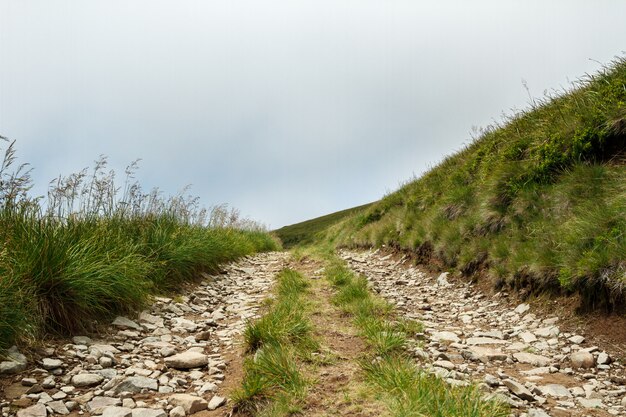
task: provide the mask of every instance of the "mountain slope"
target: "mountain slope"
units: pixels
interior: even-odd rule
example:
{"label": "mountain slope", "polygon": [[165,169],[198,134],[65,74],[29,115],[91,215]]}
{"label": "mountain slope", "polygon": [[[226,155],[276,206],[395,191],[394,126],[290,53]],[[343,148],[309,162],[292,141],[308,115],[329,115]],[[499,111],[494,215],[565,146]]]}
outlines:
{"label": "mountain slope", "polygon": [[373,204],[361,213],[327,229],[325,237],[340,246],[373,246],[388,245],[410,251],[422,262],[436,262],[445,268],[458,270],[469,275],[480,269],[498,287],[522,288],[530,293],[538,291],[580,292],[584,307],[613,310],[625,306],[626,236],[626,60],[618,59],[602,71],[577,83],[571,91],[533,103],[530,109],[509,118],[500,125],[488,127],[471,145],[446,159],[426,174]]}

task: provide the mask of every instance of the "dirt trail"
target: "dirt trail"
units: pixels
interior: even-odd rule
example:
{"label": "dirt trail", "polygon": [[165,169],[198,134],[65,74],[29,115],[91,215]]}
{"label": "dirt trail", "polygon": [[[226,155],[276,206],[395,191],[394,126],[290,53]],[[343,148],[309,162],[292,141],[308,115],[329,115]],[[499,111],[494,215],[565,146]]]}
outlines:
{"label": "dirt trail", "polygon": [[452,384],[479,383],[484,390],[510,403],[516,416],[597,416],[626,415],[626,372],[619,352],[610,351],[595,339],[560,328],[559,318],[536,312],[526,303],[511,308],[501,296],[487,297],[471,284],[453,281],[444,274],[434,276],[411,266],[405,258],[397,258],[377,252],[346,252],[340,254],[354,270],[365,275],[374,289],[395,306],[401,314],[422,322],[426,330],[424,335],[415,335],[419,339],[423,339],[423,348],[415,349],[414,355],[431,372],[441,376]]}
{"label": "dirt trail", "polygon": [[323,263],[307,259],[292,266],[309,278],[312,285],[310,290],[313,309],[312,319],[315,337],[321,345],[322,362],[307,370],[314,382],[309,392],[303,414],[310,417],[347,416],[375,417],[388,415],[384,406],[373,399],[362,380],[358,360],[366,353],[366,346],[351,324],[351,318],[347,316],[331,303],[333,292],[329,284],[323,277]]}

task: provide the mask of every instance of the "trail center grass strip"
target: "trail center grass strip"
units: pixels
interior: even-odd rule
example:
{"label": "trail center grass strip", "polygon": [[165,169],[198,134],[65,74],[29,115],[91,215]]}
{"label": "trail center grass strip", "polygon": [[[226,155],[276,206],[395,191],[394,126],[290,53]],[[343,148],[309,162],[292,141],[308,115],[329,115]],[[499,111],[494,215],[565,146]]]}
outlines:
{"label": "trail center grass strip", "polygon": [[306,300],[309,284],[299,272],[291,269],[284,269],[277,276],[277,287],[269,309],[266,314],[256,321],[248,323],[244,332],[245,346],[249,354],[244,363],[244,379],[240,388],[234,392],[233,399],[236,411],[242,415],[265,416],[287,416],[299,412],[302,408],[310,382],[304,375],[298,363],[310,360],[312,354],[320,348],[312,336],[312,327],[309,317],[309,305]]}

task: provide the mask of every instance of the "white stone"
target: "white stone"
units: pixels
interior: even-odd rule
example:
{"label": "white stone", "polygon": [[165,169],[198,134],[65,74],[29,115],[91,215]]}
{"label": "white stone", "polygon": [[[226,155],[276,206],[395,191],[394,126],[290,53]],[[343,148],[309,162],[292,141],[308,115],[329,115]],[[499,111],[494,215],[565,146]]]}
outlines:
{"label": "white stone", "polygon": [[17,417],[47,417],[47,410],[45,405],[41,403],[34,405],[29,407],[18,411],[17,413]]}
{"label": "white stone", "polygon": [[180,406],[184,409],[186,414],[193,414],[199,411],[205,410],[208,405],[207,401],[200,397],[195,396],[187,394],[176,394],[169,397],[169,403],[175,406]]}
{"label": "white stone", "polygon": [[131,417],[132,415],[132,411],[130,408],[113,406],[108,406],[110,407],[105,407],[102,412],[102,417]]}
{"label": "white stone", "polygon": [[226,403],[226,398],[215,395],[212,398],[208,404],[208,409],[210,410],[214,410],[222,406]]}
{"label": "white stone", "polygon": [[84,374],[80,374],[73,376],[71,380],[73,385],[77,387],[87,387],[97,385],[101,383],[105,379],[101,375],[95,374],[86,373]]}
{"label": "white stone", "polygon": [[169,367],[177,369],[187,369],[203,367],[207,366],[208,362],[208,357],[204,354],[190,350],[179,354],[171,356],[165,358],[165,364]]}

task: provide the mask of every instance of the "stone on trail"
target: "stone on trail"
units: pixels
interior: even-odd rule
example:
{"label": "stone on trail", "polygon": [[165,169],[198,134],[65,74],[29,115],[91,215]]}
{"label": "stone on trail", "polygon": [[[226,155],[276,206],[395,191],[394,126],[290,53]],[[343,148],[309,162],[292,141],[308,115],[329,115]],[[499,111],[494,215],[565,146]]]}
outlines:
{"label": "stone on trail", "polygon": [[63,401],[57,400],[59,401],[53,401],[46,404],[50,409],[52,409],[55,414],[66,415],[68,415],[70,412],[66,406]]}
{"label": "stone on trail", "polygon": [[449,272],[443,272],[445,273],[441,273],[437,279],[437,285],[443,287],[449,286],[450,284],[447,279],[448,273]]}
{"label": "stone on trail", "polygon": [[126,317],[122,316],[118,316],[112,323],[112,325],[118,327],[122,329],[132,329],[140,331],[143,330],[143,327],[131,320]]}
{"label": "stone on trail", "polygon": [[63,363],[62,361],[58,359],[44,358],[42,361],[42,367],[47,370],[51,370],[62,367]]}
{"label": "stone on trail", "polygon": [[177,406],[170,410],[169,417],[185,417],[186,415],[186,413],[183,407],[179,406]]}
{"label": "stone on trail", "polygon": [[132,410],[132,417],[167,417],[167,413],[162,409],[140,408],[136,408]]}
{"label": "stone on trail", "polygon": [[572,394],[565,386],[557,384],[550,384],[543,386],[539,387],[540,390],[543,396],[550,396],[556,398],[572,398]]}
{"label": "stone on trail", "polygon": [[432,340],[446,342],[458,343],[460,342],[460,338],[454,333],[449,331],[442,331],[438,332],[434,332],[431,336]]}
{"label": "stone on trail", "polygon": [[29,407],[18,411],[17,413],[17,417],[47,417],[47,410],[45,405],[41,403],[34,405]]}
{"label": "stone on trail", "polygon": [[578,401],[583,407],[588,408],[601,408],[603,405],[602,400],[598,398],[597,399],[593,399],[579,398]]}
{"label": "stone on trail", "polygon": [[580,351],[570,355],[570,359],[573,368],[577,369],[578,368],[586,368],[584,369],[592,368],[595,364],[595,360],[592,354],[587,351]]}
{"label": "stone on trail", "polygon": [[466,342],[467,345],[484,345],[505,344],[509,345],[509,342],[503,340],[486,337],[473,337],[467,339]]}
{"label": "stone on trail", "polygon": [[7,360],[0,362],[0,374],[10,374],[17,373],[21,372],[25,370],[28,362],[26,357],[18,351],[17,347],[13,345],[7,352],[6,358]]}
{"label": "stone on trail", "polygon": [[96,414],[101,414],[106,407],[116,406],[120,406],[122,402],[119,398],[115,398],[109,397],[98,396],[89,401],[86,406],[86,410],[91,414],[98,415]]}
{"label": "stone on trail", "polygon": [[574,336],[573,336],[568,339],[571,343],[579,345],[583,343],[585,340],[584,336],[576,335]]}
{"label": "stone on trail", "polygon": [[529,417],[552,417],[544,411],[545,410],[534,408],[528,410],[527,415]]}
{"label": "stone on trail", "polygon": [[516,381],[509,379],[502,381],[512,393],[518,397],[524,400],[531,401],[535,401],[533,394],[523,385]]}
{"label": "stone on trail", "polygon": [[524,303],[519,305],[514,309],[514,313],[521,315],[528,311],[530,308],[530,306],[528,304]]}
{"label": "stone on trail", "polygon": [[92,344],[92,340],[88,337],[86,336],[74,336],[72,339],[73,343],[76,345],[83,345],[88,346]]}
{"label": "stone on trail", "polygon": [[102,417],[131,417],[132,415],[132,411],[130,408],[114,406],[108,406],[110,407],[105,407],[102,412]]}
{"label": "stone on trail", "polygon": [[523,332],[518,335],[518,336],[523,342],[527,344],[530,343],[537,341],[537,338],[533,333],[529,332]]}
{"label": "stone on trail", "polygon": [[122,392],[126,392],[139,393],[145,390],[157,391],[158,387],[158,383],[157,380],[151,378],[140,376],[136,376],[127,378],[115,387],[114,392],[118,394]]}
{"label": "stone on trail", "polygon": [[528,364],[539,367],[543,367],[547,366],[552,362],[549,358],[543,356],[530,353],[526,352],[518,352],[513,354],[513,357],[519,362],[523,364]]}
{"label": "stone on trail", "polygon": [[208,365],[208,356],[204,354],[195,351],[189,350],[188,351],[178,354],[171,356],[165,358],[165,364],[169,367],[177,369],[187,369],[204,367]]}
{"label": "stone on trail", "polygon": [[499,350],[491,348],[485,347],[475,346],[469,347],[469,352],[478,360],[484,363],[491,361],[502,361],[506,360],[508,356],[504,353]]}
{"label": "stone on trail", "polygon": [[72,377],[71,381],[74,386],[79,387],[87,387],[97,385],[101,383],[104,379],[104,377],[100,375],[96,374],[84,373],[86,374],[79,374]]}
{"label": "stone on trail", "polygon": [[195,396],[187,394],[176,394],[169,397],[169,403],[175,406],[180,406],[184,409],[186,414],[193,414],[197,412],[202,410],[207,409],[208,405],[207,401],[200,397]]}
{"label": "stone on trail", "polygon": [[208,409],[210,410],[214,410],[222,406],[226,403],[226,398],[215,395],[212,398],[208,404]]}
{"label": "stone on trail", "polygon": [[611,363],[612,360],[611,359],[609,355],[605,352],[600,352],[597,358],[597,364],[601,365],[605,365]]}

